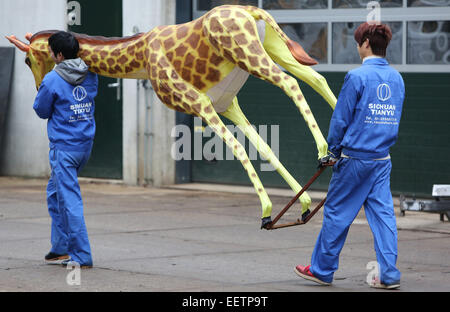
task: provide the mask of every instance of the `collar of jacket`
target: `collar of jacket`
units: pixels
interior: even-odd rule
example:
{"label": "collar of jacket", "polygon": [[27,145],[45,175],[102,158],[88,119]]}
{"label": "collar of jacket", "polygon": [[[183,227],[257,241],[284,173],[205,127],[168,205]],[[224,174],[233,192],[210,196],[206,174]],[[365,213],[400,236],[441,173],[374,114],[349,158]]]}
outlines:
{"label": "collar of jacket", "polygon": [[362,65],[389,65],[389,64],[385,58],[370,58],[365,60]]}

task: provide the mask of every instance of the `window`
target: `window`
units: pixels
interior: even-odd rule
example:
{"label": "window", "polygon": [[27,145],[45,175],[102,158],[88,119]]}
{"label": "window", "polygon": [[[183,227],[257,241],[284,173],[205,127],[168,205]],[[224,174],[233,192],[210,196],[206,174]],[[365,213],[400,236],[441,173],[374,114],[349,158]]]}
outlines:
{"label": "window", "polygon": [[[368,3],[372,1],[373,0],[333,0],[333,8],[366,8]],[[392,7],[402,7],[402,1],[404,0],[381,0],[377,2],[379,2],[381,7],[383,8]]]}
{"label": "window", "polygon": [[[333,53],[332,62],[334,64],[357,64],[361,62],[359,55],[356,48],[357,45],[354,39],[354,33],[356,29],[363,21],[358,22],[333,23],[333,44],[332,49]],[[402,22],[385,22],[390,27],[393,34],[392,39],[388,47],[386,58],[389,63],[394,64],[402,64]]]}
{"label": "window", "polygon": [[307,51],[310,56],[320,62],[320,63],[327,62],[327,23],[302,23],[282,24],[280,23],[279,25],[285,33],[290,39],[295,41],[301,43],[302,47]]}
{"label": "window", "polygon": [[408,7],[421,7],[430,6],[441,7],[450,6],[450,0],[408,0]]}
{"label": "window", "polygon": [[263,9],[270,10],[277,10],[290,9],[288,10],[297,9],[326,9],[328,6],[328,0],[263,0]]}
{"label": "window", "polygon": [[245,5],[249,5],[258,6],[258,0],[198,0],[197,3],[197,10],[200,11],[207,11],[217,6],[218,6],[226,4]]}
{"label": "window", "polygon": [[[373,8],[368,9],[367,4],[374,0],[210,0],[192,0],[194,4],[194,18],[200,17],[213,7],[224,4],[236,4],[257,6],[266,10],[271,14],[289,38],[300,43],[307,53],[320,63],[313,68],[320,71],[347,71],[360,65],[361,61],[357,52],[356,45],[353,35],[356,28],[366,19]],[[389,25],[393,33],[393,37],[388,47],[386,60],[400,71],[409,72],[450,72],[450,0],[379,0],[381,21]]]}
{"label": "window", "polygon": [[408,22],[408,55],[407,64],[450,64],[450,47],[449,43],[450,37],[450,21],[418,21],[416,22]]}

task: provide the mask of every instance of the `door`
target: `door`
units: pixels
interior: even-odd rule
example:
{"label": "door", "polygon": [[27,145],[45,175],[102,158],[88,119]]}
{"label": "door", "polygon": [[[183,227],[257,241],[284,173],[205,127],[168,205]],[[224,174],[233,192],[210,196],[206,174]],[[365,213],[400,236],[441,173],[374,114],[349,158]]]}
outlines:
{"label": "door", "polygon": [[[95,100],[95,109],[96,131],[92,153],[90,159],[85,167],[79,175],[85,177],[116,179],[122,179],[122,116],[121,83],[116,79],[99,76],[99,83],[98,94]],[[109,37],[122,37],[122,0],[97,1],[79,0],[77,1],[68,1],[68,12],[76,15],[68,27],[69,31],[91,35],[95,35]]]}

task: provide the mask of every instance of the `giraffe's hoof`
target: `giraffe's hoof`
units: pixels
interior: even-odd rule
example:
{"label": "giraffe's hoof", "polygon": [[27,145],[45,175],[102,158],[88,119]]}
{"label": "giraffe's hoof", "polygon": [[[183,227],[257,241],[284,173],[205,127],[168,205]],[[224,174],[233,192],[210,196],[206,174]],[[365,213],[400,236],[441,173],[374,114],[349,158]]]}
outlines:
{"label": "giraffe's hoof", "polygon": [[262,221],[261,225],[261,229],[265,228],[265,229],[269,230],[270,228],[270,226],[272,222],[270,215],[269,217],[265,217],[261,219]]}
{"label": "giraffe's hoof", "polygon": [[309,209],[307,210],[302,214],[301,219],[303,222],[304,222],[310,213],[310,210]]}

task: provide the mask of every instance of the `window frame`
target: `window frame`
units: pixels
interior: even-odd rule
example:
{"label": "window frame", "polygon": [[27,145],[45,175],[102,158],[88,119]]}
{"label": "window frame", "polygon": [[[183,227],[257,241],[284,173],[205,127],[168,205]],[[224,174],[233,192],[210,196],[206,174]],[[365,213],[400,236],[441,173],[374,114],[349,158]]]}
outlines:
{"label": "window frame", "polygon": [[[332,27],[333,23],[342,22],[364,22],[370,10],[363,8],[332,8],[332,0],[328,0],[328,8],[324,9],[290,10],[267,10],[267,12],[273,16],[277,23],[327,23],[327,54],[328,62],[312,66],[318,71],[341,72],[345,72],[360,66],[360,64],[332,64],[332,57],[333,53],[332,44]],[[403,6],[394,8],[381,8],[381,16],[382,22],[402,22],[402,64],[392,64],[392,66],[401,72],[417,72],[450,73],[450,64],[407,64],[407,23],[417,21],[446,21],[450,22],[450,7],[407,7],[407,0],[403,0]],[[193,0],[193,18],[195,19],[205,14],[207,11],[197,11],[197,0]],[[263,0],[258,0],[258,7],[263,8]]]}

